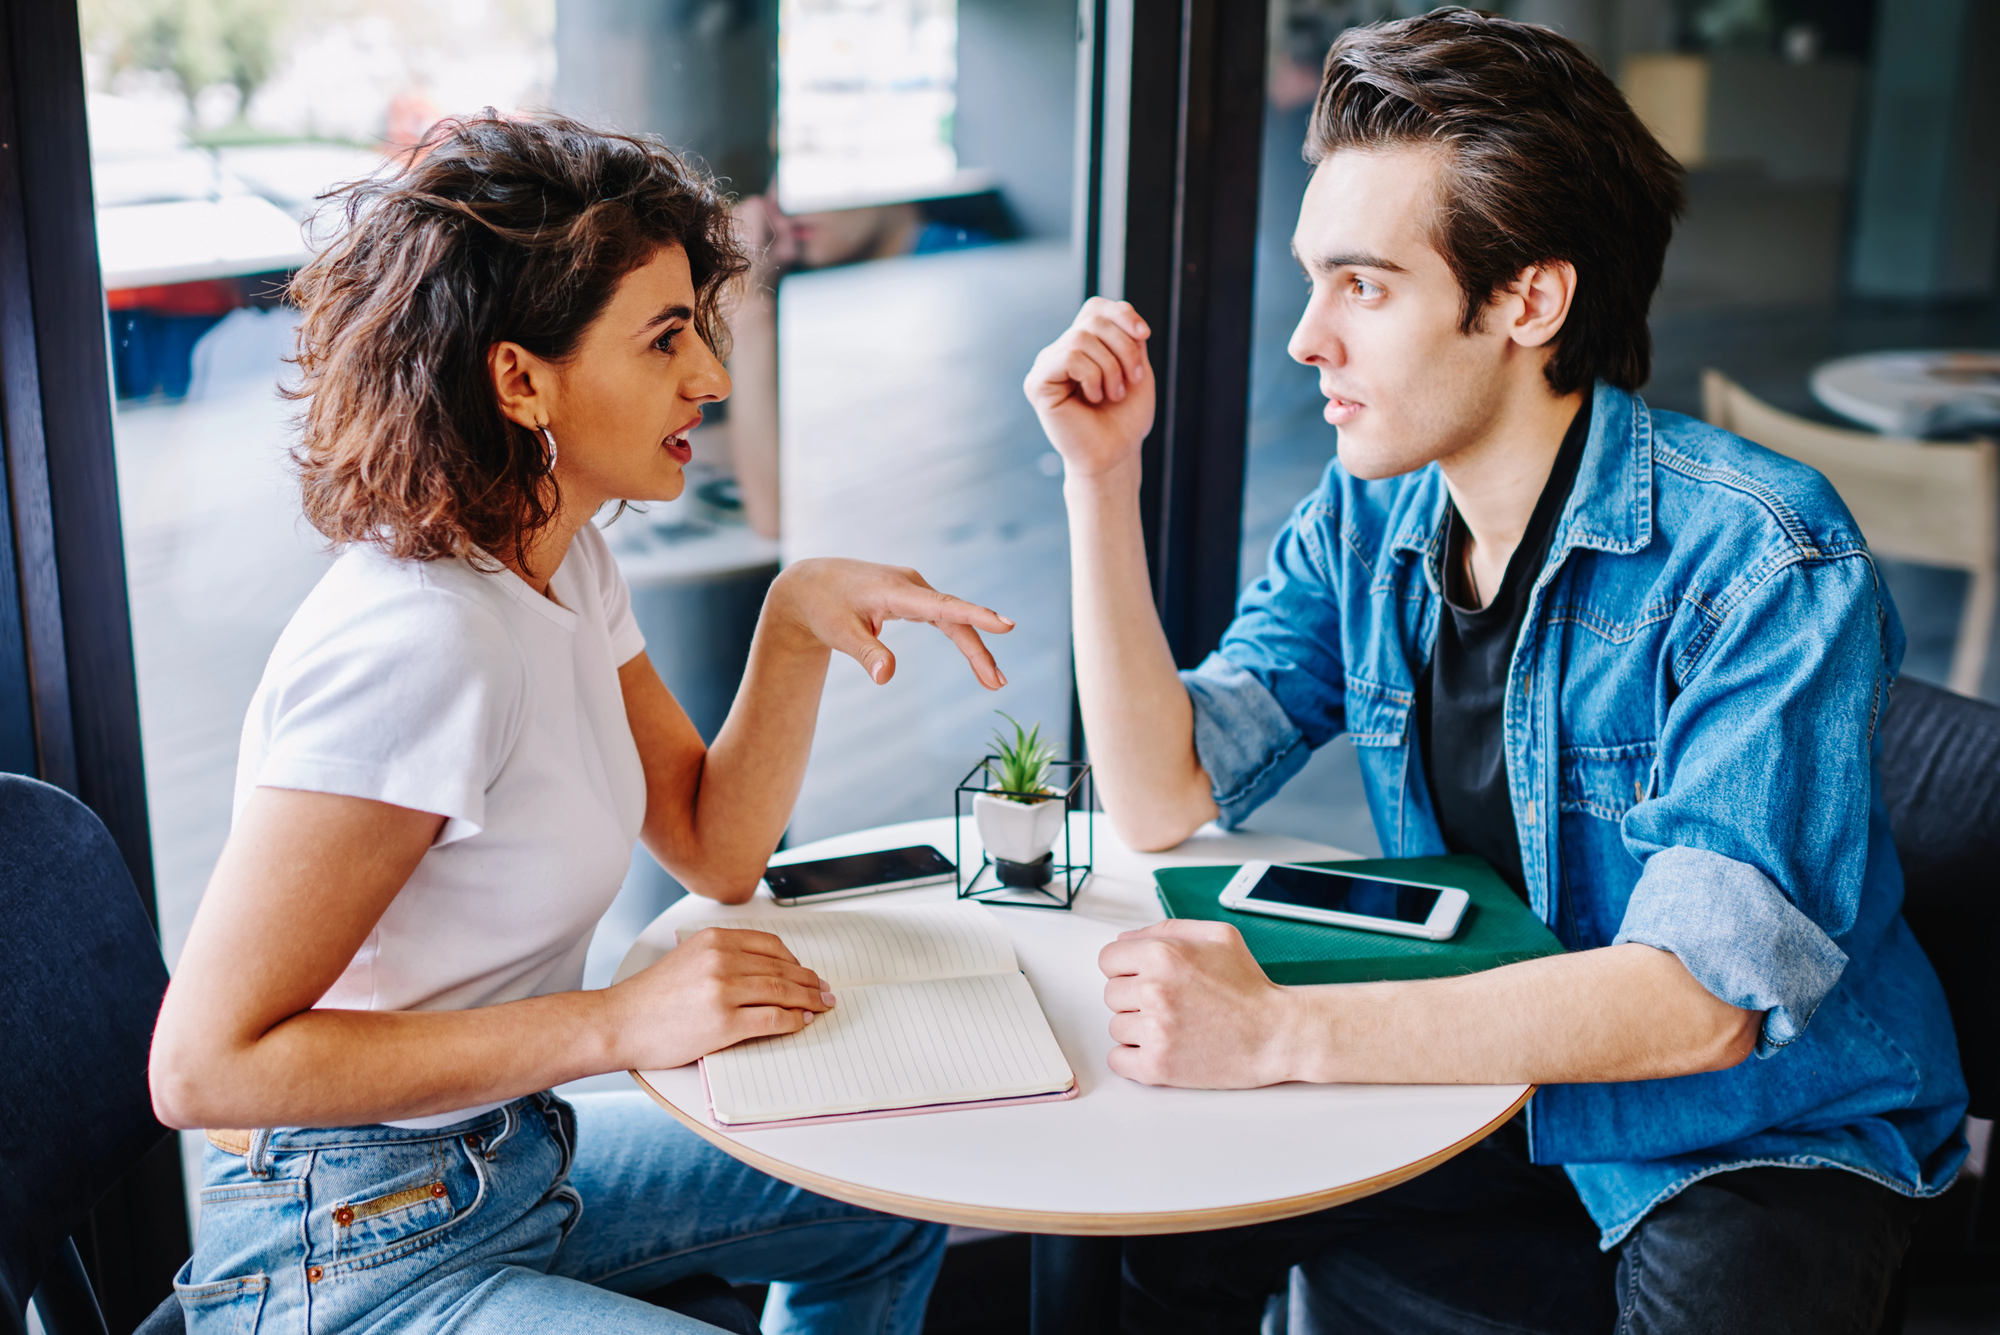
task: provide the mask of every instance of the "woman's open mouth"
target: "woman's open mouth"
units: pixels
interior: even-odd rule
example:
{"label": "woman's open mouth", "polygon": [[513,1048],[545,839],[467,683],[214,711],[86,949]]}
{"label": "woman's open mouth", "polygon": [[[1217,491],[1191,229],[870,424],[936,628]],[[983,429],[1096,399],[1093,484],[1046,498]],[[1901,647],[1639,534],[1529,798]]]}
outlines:
{"label": "woman's open mouth", "polygon": [[671,435],[663,439],[662,446],[679,464],[686,465],[692,459],[692,448],[687,439],[687,432]]}

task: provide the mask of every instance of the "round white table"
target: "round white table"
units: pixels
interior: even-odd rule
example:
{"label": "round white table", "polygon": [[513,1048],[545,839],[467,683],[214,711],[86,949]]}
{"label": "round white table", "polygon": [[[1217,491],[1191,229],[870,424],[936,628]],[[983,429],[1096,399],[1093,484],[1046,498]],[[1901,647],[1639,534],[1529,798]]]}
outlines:
{"label": "round white table", "polygon": [[1813,395],[1826,408],[1889,436],[1920,435],[1932,413],[1947,403],[1963,402],[1969,407],[1986,407],[2000,415],[2000,350],[1912,350],[1876,352],[1834,359],[1815,368],[1809,381]]}
{"label": "round white table", "polygon": [[[1232,1092],[1139,1086],[1112,1073],[1105,1060],[1111,1044],[1096,955],[1118,932],[1161,920],[1150,872],[1160,866],[1327,859],[1350,856],[1327,846],[1287,837],[1205,830],[1168,853],[1141,854],[1124,847],[1099,815],[1095,869],[1071,911],[994,906],[1078,1079],[1081,1094],[1072,1101],[728,1133],[710,1123],[696,1066],[633,1074],[663,1108],[720,1149],[783,1180],[850,1203],[943,1223],[1044,1234],[1123,1236],[1225,1227],[1297,1216],[1377,1192],[1429,1169],[1473,1144],[1522,1107],[1529,1086],[1282,1086]],[[622,980],[671,949],[677,923],[760,914],[857,911],[880,905],[949,902],[956,890],[947,885],[782,909],[763,890],[747,905],[732,907],[690,897],[674,904],[641,934],[619,968]],[[952,820],[941,818],[857,832],[789,850],[774,860],[781,863],[927,842],[952,855]],[[968,819],[963,856],[972,863],[979,847]]]}

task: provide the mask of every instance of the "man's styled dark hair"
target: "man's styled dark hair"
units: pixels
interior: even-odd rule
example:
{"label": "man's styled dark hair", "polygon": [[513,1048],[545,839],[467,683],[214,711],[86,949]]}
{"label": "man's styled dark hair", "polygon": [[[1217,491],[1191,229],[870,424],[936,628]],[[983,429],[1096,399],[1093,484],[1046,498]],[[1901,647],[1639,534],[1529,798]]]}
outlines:
{"label": "man's styled dark hair", "polygon": [[720,308],[726,287],[747,268],[725,200],[710,177],[657,141],[601,131],[562,117],[506,118],[484,116],[441,122],[400,171],[356,182],[329,197],[346,229],[292,280],[291,296],[303,310],[298,358],[301,382],[286,393],[306,402],[298,448],[305,516],[332,542],[373,542],[400,560],[523,554],[527,536],[552,519],[558,502],[545,443],[501,413],[488,367],[488,349],[508,340],[551,362],[565,361],[625,277],[670,244],[685,249],[695,290],[694,331],[722,356],[725,327]]}
{"label": "man's styled dark hair", "polygon": [[1578,272],[1575,295],[1545,374],[1558,395],[1586,388],[1597,379],[1634,391],[1649,378],[1651,348],[1647,316],[1675,219],[1682,210],[1681,169],[1649,132],[1602,69],[1576,44],[1547,28],[1451,9],[1347,31],[1330,47],[1304,153],[1314,166],[1337,150],[1437,145],[1446,153],[1433,238],[1465,294],[1461,332],[1475,330],[1494,294],[1530,265],[1567,260]]}

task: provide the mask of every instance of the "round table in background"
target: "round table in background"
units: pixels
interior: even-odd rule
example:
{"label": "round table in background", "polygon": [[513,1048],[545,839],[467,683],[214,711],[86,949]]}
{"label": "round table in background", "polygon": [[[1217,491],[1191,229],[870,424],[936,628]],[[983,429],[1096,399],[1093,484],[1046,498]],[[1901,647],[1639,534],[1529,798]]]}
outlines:
{"label": "round table in background", "polygon": [[1816,366],[1809,381],[1814,398],[1827,408],[1886,435],[1907,437],[1924,434],[1932,414],[1945,405],[1962,403],[1969,408],[1981,408],[2000,418],[2000,350],[1912,350],[1874,352],[1841,358]]}
{"label": "round table in background", "polygon": [[[709,1121],[697,1066],[633,1074],[666,1111],[728,1154],[788,1182],[844,1201],[938,1222],[1047,1235],[1112,1237],[1226,1227],[1292,1217],[1372,1194],[1423,1172],[1477,1142],[1527,1102],[1530,1086],[1284,1085],[1253,1090],[1209,1091],[1146,1087],[1114,1075],[1097,953],[1121,931],[1161,920],[1150,872],[1162,866],[1333,859],[1348,855],[1327,846],[1286,837],[1207,829],[1165,854],[1141,854],[1124,847],[1098,815],[1095,869],[1070,912],[1021,907],[991,908],[1009,932],[1021,964],[1079,1081],[1073,1101],[739,1132],[723,1131]],[[619,968],[621,980],[656,960],[673,945],[675,928],[694,921],[770,914],[856,911],[876,906],[951,902],[950,884],[796,908],[778,908],[763,890],[746,906],[724,906],[689,897],[669,908],[639,936]],[[954,822],[941,818],[857,832],[789,850],[773,861],[787,862],[928,842],[951,855]],[[1042,1252],[1037,1249],[1037,1311],[1088,1308],[1083,1300],[1045,1302]],[[966,862],[979,856],[969,820],[963,831]],[[1091,1329],[1081,1310],[1070,1328]]]}

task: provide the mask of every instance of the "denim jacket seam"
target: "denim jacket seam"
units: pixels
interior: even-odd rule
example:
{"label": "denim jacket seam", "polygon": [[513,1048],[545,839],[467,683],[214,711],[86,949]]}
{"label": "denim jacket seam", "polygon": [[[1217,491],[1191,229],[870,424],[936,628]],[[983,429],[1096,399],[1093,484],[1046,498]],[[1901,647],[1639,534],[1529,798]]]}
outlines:
{"label": "denim jacket seam", "polygon": [[1255,792],[1266,777],[1281,766],[1292,753],[1304,745],[1304,737],[1295,732],[1283,747],[1273,752],[1268,759],[1226,794],[1218,791],[1212,793],[1212,798],[1227,816],[1229,808]]}
{"label": "denim jacket seam", "polygon": [[1655,443],[1652,456],[1662,466],[1694,482],[1726,486],[1758,501],[1778,524],[1792,544],[1807,555],[1816,554],[1818,550],[1800,517],[1784,499],[1752,477],[1736,469],[1683,454],[1669,446]]}
{"label": "denim jacket seam", "polygon": [[1544,619],[1546,625],[1575,624],[1593,630],[1611,644],[1627,644],[1648,627],[1673,618],[1674,602],[1668,600],[1654,603],[1642,609],[1636,621],[1614,623],[1588,606],[1567,604],[1549,609]]}
{"label": "denim jacket seam", "polygon": [[1780,1156],[1759,1156],[1706,1166],[1686,1174],[1659,1190],[1626,1220],[1615,1228],[1601,1231],[1600,1251],[1608,1251],[1617,1246],[1655,1209],[1701,1180],[1724,1173],[1749,1168],[1764,1167],[1810,1169],[1832,1169],[1854,1173],[1909,1198],[1924,1199],[1940,1195],[1953,1184],[1962,1168],[1953,1172],[1952,1178],[1934,1188],[1926,1188],[1920,1183],[1912,1187],[1881,1172],[1818,1155],[1801,1154]]}
{"label": "denim jacket seam", "polygon": [[1858,557],[1873,562],[1865,546],[1849,546],[1833,551],[1800,551],[1772,553],[1764,562],[1748,571],[1745,578],[1719,598],[1706,603],[1694,590],[1683,593],[1683,599],[1700,610],[1705,622],[1703,628],[1676,657],[1674,667],[1676,679],[1685,682],[1697,673],[1703,665],[1717,633],[1735,613],[1781,576],[1804,566],[1824,566]]}

